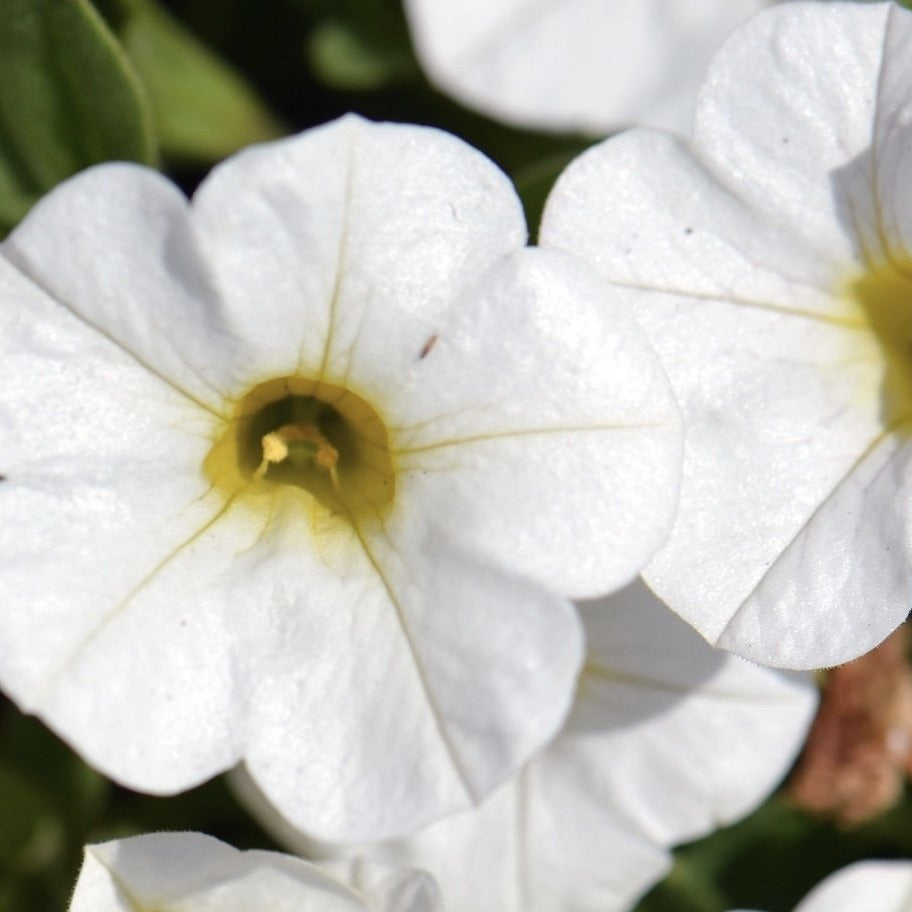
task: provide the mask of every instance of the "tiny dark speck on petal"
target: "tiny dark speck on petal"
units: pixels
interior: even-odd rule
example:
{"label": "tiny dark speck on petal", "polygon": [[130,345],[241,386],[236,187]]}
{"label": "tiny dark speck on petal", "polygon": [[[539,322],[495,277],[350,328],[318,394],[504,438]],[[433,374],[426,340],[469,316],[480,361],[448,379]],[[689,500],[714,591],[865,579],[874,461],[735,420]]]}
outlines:
{"label": "tiny dark speck on petal", "polygon": [[693,234],[694,230],[692,227],[689,226],[685,228],[684,232],[687,236]]}
{"label": "tiny dark speck on petal", "polygon": [[2,474],[0,474],[0,482],[2,482],[6,480],[6,476]]}
{"label": "tiny dark speck on petal", "polygon": [[423,360],[431,351],[436,343],[438,338],[437,334],[432,334],[426,341],[422,347],[421,351],[420,351],[418,360]]}

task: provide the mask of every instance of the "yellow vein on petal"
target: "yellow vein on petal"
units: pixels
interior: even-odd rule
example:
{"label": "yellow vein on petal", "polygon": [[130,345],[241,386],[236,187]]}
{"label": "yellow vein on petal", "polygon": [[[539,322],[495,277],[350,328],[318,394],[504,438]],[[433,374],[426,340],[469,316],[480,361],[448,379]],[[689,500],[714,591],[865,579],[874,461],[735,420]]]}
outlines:
{"label": "yellow vein on petal", "polygon": [[236,499],[236,495],[227,500],[223,506],[209,519],[160,561],[128,592],[126,596],[91,629],[53,672],[34,704],[38,707],[50,693],[65,672],[94,640],[122,613],[141,591],[147,587],[170,563],[208,531],[228,512]]}
{"label": "yellow vein on petal", "polygon": [[425,444],[400,448],[391,451],[394,456],[411,455],[445,448],[506,439],[567,434],[666,429],[672,427],[672,423],[654,422],[642,422],[640,423],[615,423],[588,425],[573,425],[536,428],[513,429],[439,440]]}
{"label": "yellow vein on petal", "polygon": [[[313,395],[317,395],[321,382],[326,374],[332,351],[338,314],[338,307],[346,272],[348,239],[350,228],[350,215],[355,166],[354,135],[347,154],[343,199],[343,215],[338,244],[334,279],[329,301],[328,322],[320,367],[318,373],[318,382]],[[299,357],[299,373],[303,365],[303,342],[302,351]]]}
{"label": "yellow vein on petal", "polygon": [[346,349],[346,362],[345,367],[341,374],[340,386],[347,387],[351,379],[351,374],[358,348],[360,344],[368,313],[372,306],[375,293],[371,287],[367,293],[365,302],[360,312],[356,329]]}
{"label": "yellow vein on petal", "polygon": [[740,693],[736,691],[728,691],[710,686],[704,687],[697,683],[666,681],[646,675],[641,675],[613,670],[597,662],[589,661],[584,665],[580,678],[580,686],[584,686],[587,679],[628,685],[662,693],[668,693],[678,696],[691,694],[720,700],[764,704],[789,703],[793,696],[782,693],[772,694]]}
{"label": "yellow vein on petal", "polygon": [[427,700],[428,705],[442,744],[459,779],[468,796],[474,801],[478,801],[481,796],[476,793],[450,739],[433,697],[427,678],[423,663],[419,656],[411,635],[405,613],[393,587],[367,541],[366,537],[354,517],[350,516],[350,520],[360,545],[367,559],[373,568],[393,608],[399,625],[406,642],[413,665]]}
{"label": "yellow vein on petal", "polygon": [[139,366],[177,393],[203,410],[217,418],[224,420],[225,416],[154,367],[136,352],[129,348],[122,342],[64,301],[47,285],[34,275],[18,260],[5,256],[6,261],[11,265],[26,279],[80,322],[106,340],[130,358]]}
{"label": "yellow vein on petal", "polygon": [[613,286],[631,290],[691,299],[698,301],[724,303],[785,316],[792,316],[852,330],[866,330],[870,327],[865,321],[845,316],[815,312],[759,300],[732,295],[724,292],[715,293],[703,292],[629,282],[613,279],[609,279]]}

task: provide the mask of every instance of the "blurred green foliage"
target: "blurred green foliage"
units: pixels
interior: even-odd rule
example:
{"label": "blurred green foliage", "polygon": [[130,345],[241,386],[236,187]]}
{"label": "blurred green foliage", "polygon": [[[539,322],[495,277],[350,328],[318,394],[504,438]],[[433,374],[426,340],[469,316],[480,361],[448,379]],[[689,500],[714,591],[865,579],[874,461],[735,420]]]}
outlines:
{"label": "blurred green foliage", "polygon": [[154,120],[158,142],[166,159],[186,159],[210,162],[218,160],[248,144],[274,138],[287,132],[239,76],[164,10],[149,0],[98,0],[97,6],[116,35],[145,88]]}
{"label": "blurred green foliage", "polygon": [[0,227],[11,227],[40,195],[77,170],[108,159],[127,159],[153,164],[158,156],[144,90],[120,45],[88,0],[1,0],[0,5]]}
{"label": "blurred green foliage", "polygon": [[81,863],[83,845],[140,833],[167,830],[194,830],[206,832],[242,848],[274,846],[255,824],[240,810],[221,778],[179,796],[160,798],[141,795],[118,787],[85,765],[69,748],[35,719],[21,714],[7,701],[0,698],[0,903],[0,912],[64,912]]}

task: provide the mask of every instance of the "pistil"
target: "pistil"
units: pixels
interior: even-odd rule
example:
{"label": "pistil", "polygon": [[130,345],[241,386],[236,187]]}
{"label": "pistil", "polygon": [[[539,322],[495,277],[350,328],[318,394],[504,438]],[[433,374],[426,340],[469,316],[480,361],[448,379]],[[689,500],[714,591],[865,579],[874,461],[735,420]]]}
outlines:
{"label": "pistil", "polygon": [[339,492],[339,480],[337,466],[339,459],[339,452],[314,424],[286,424],[266,434],[261,438],[263,459],[253,475],[255,479],[264,478],[271,464],[279,464],[287,461],[299,466],[312,465],[328,474],[334,491]]}

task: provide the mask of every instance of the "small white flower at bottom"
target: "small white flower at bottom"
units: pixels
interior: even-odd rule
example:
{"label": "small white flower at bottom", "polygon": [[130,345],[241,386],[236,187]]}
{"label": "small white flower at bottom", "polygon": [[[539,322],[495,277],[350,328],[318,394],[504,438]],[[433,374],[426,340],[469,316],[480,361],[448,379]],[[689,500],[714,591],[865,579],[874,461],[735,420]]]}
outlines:
{"label": "small white flower at bottom", "polygon": [[313,909],[322,912],[443,912],[439,894],[428,874],[414,871],[396,871],[375,866],[367,874],[362,872],[356,884],[346,884],[312,864],[297,858],[270,851],[240,851],[208,835],[188,832],[148,834],[86,847],[83,864],[69,906],[69,912],[220,912],[301,912]]}
{"label": "small white flower at bottom", "polygon": [[[849,866],[829,876],[810,892],[796,907],[794,912],[908,912],[912,907],[912,861],[862,861]],[[747,912],[747,910],[733,910],[733,912]]]}

